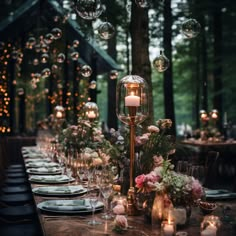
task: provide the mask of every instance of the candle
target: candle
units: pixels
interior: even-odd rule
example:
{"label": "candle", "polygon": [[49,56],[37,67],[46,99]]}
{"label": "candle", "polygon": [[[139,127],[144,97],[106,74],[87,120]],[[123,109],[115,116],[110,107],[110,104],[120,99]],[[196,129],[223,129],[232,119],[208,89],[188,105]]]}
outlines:
{"label": "candle", "polygon": [[56,116],[56,118],[62,118],[63,116],[62,112],[61,111],[57,111]]}
{"label": "candle", "polygon": [[175,226],[174,221],[163,221],[162,224],[162,236],[171,236],[175,235]]}
{"label": "candle", "polygon": [[93,119],[96,118],[96,115],[94,111],[88,111],[87,116],[89,119]]}
{"label": "candle", "polygon": [[224,115],[224,124],[225,124],[229,123],[227,121],[227,112],[225,112]]}
{"label": "candle", "polygon": [[130,106],[132,107],[136,107],[140,106],[140,97],[133,94],[130,95],[125,97],[125,106],[130,107]]}
{"label": "candle", "polygon": [[201,236],[216,236],[217,229],[216,226],[212,225],[210,225],[205,228],[207,229],[205,229],[201,232]]}
{"label": "candle", "polygon": [[170,224],[165,224],[163,228],[163,234],[164,232],[163,236],[172,236],[174,233],[174,226]]}

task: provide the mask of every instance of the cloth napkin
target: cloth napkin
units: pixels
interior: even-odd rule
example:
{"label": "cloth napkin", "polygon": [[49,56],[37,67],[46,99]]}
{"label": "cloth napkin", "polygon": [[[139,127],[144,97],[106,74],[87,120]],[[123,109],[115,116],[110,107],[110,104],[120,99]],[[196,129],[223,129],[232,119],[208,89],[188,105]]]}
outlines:
{"label": "cloth napkin", "polygon": [[32,172],[45,173],[53,173],[58,172],[62,169],[58,168],[54,168],[56,167],[49,168],[43,167],[41,168],[33,168],[29,169],[32,174]]}
{"label": "cloth napkin", "polygon": [[42,187],[37,189],[38,194],[39,193],[52,194],[54,193],[57,194],[74,193],[79,193],[84,191],[84,189],[82,188],[74,188],[67,186],[69,187],[55,187],[57,188],[49,187]]}
{"label": "cloth napkin", "polygon": [[49,163],[40,161],[41,162],[33,162],[25,165],[28,167],[43,167],[47,168],[52,167],[59,167],[59,164],[58,163],[50,162]]}
{"label": "cloth napkin", "polygon": [[65,211],[73,211],[86,210],[90,208],[90,205],[86,205],[85,202],[85,200],[76,200],[78,201],[62,202],[57,202],[59,201],[51,202],[47,202],[43,207],[43,208],[48,210]]}
{"label": "cloth napkin", "polygon": [[216,190],[207,189],[206,191],[205,189],[206,197],[206,198],[219,199],[235,198],[236,198],[236,193],[228,191],[229,190],[221,189],[214,189]]}
{"label": "cloth napkin", "polygon": [[65,175],[55,176],[50,176],[52,175],[46,176],[40,176],[34,175],[36,176],[31,176],[30,179],[32,181],[36,181],[51,182],[58,182],[65,181],[69,181],[70,179],[69,177]]}

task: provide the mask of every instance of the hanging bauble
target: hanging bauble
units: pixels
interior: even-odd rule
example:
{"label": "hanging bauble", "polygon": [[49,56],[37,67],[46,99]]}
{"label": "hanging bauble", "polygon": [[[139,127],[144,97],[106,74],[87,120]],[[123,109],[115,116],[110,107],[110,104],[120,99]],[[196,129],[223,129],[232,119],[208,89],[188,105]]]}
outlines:
{"label": "hanging bauble", "polygon": [[111,38],[112,38],[113,34],[114,36],[115,30],[112,24],[106,21],[107,22],[103,22],[99,25],[97,31],[98,29],[98,33],[101,38],[107,40]]}
{"label": "hanging bauble", "polygon": [[49,55],[46,53],[45,53],[41,55],[41,63],[45,64],[46,63],[49,61]]}
{"label": "hanging bauble", "polygon": [[64,53],[59,53],[57,57],[57,62],[61,64],[62,63],[64,63],[65,59],[66,58]]}
{"label": "hanging bauble", "polygon": [[104,8],[100,0],[78,0],[75,4],[75,9],[78,15],[82,18],[86,20],[93,20],[97,18],[101,15],[104,10]]}
{"label": "hanging bauble", "polygon": [[53,28],[51,32],[53,36],[54,39],[56,40],[61,38],[62,36],[62,30],[58,28]]}
{"label": "hanging bauble", "polygon": [[0,50],[4,50],[3,49],[5,45],[6,44],[2,41],[0,41]]}
{"label": "hanging bauble", "polygon": [[49,46],[46,44],[42,44],[41,47],[41,52],[43,53],[47,53],[49,50]]}
{"label": "hanging bauble", "polygon": [[197,20],[192,18],[187,20],[182,23],[181,30],[184,36],[186,36],[188,38],[193,38],[197,36],[200,32],[201,28],[201,26]]}
{"label": "hanging bauble", "polygon": [[36,40],[35,37],[31,37],[28,39],[28,43],[30,46],[34,46],[36,44]]}
{"label": "hanging bauble", "polygon": [[46,69],[43,69],[41,73],[43,79],[44,78],[48,78],[51,74],[51,70],[48,68],[44,68]]}
{"label": "hanging bauble", "polygon": [[156,57],[153,61],[153,65],[155,69],[159,72],[163,72],[168,69],[169,65],[169,60],[164,54],[162,50],[160,51],[160,55]]}
{"label": "hanging bauble", "polygon": [[41,50],[41,45],[40,44],[36,44],[34,48],[35,48],[35,52],[39,53]]}
{"label": "hanging bauble", "polygon": [[58,71],[58,66],[55,64],[54,64],[51,66],[51,70],[53,74],[57,73]]}
{"label": "hanging bauble", "polygon": [[74,40],[73,43],[73,47],[76,48],[78,47],[80,42],[78,41],[80,40]]}
{"label": "hanging bauble", "polygon": [[40,63],[39,62],[38,58],[34,58],[33,61],[33,65],[36,66]]}
{"label": "hanging bauble", "polygon": [[150,5],[150,0],[135,0],[136,5],[141,8],[148,8]]}
{"label": "hanging bauble", "polygon": [[70,55],[72,60],[75,61],[77,61],[79,57],[79,53],[77,51],[73,51]]}
{"label": "hanging bauble", "polygon": [[89,88],[92,89],[96,89],[97,82],[94,80],[93,79],[90,83]]}
{"label": "hanging bauble", "polygon": [[12,59],[16,60],[18,56],[18,54],[17,50],[13,50],[11,54]]}
{"label": "hanging bauble", "polygon": [[32,81],[36,82],[37,83],[40,81],[41,75],[40,73],[36,73],[32,75]]}
{"label": "hanging bauble", "polygon": [[114,80],[118,78],[118,74],[119,74],[117,70],[114,70],[110,71],[110,72],[109,76],[111,80]]}
{"label": "hanging bauble", "polygon": [[88,65],[83,65],[81,68],[80,72],[83,77],[87,77],[86,78],[91,76],[92,72],[92,70],[90,66]]}
{"label": "hanging bauble", "polygon": [[51,44],[53,41],[54,37],[52,33],[47,33],[49,34],[46,34],[44,38],[44,42],[47,44]]}

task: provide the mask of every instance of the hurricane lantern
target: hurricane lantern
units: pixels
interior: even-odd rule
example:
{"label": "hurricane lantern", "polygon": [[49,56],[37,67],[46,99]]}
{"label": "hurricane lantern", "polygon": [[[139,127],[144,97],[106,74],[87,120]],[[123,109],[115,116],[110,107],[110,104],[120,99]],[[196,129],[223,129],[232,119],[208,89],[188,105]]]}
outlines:
{"label": "hurricane lantern", "polygon": [[92,122],[98,118],[99,116],[99,110],[97,104],[93,102],[87,102],[84,106],[84,114],[87,119],[89,119],[90,122]]}

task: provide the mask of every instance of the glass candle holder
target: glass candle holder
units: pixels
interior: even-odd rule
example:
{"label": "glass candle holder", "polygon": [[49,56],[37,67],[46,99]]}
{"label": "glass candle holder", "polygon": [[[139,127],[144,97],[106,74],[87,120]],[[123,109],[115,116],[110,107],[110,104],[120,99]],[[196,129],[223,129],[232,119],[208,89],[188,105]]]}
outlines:
{"label": "glass candle holder", "polygon": [[176,225],[174,220],[166,220],[162,222],[161,227],[161,236],[175,236],[176,232]]}
{"label": "glass candle holder", "polygon": [[84,106],[84,114],[87,119],[91,121],[90,122],[94,121],[95,120],[99,117],[99,110],[97,104],[93,102],[87,102]]}
{"label": "glass candle holder", "polygon": [[221,225],[221,222],[219,217],[217,216],[212,215],[209,215],[205,216],[201,224],[201,236],[215,236],[217,235],[217,231]]}
{"label": "glass candle holder", "polygon": [[127,214],[127,210],[128,206],[127,198],[126,196],[116,195],[118,196],[114,196],[111,203],[112,207],[112,210],[113,214],[118,215],[125,215]]}

